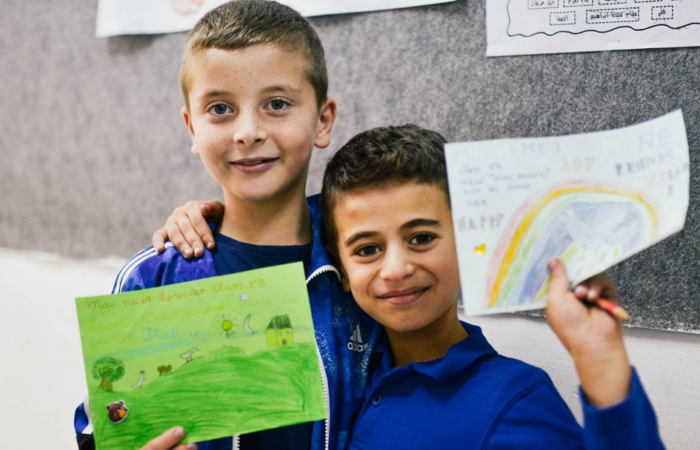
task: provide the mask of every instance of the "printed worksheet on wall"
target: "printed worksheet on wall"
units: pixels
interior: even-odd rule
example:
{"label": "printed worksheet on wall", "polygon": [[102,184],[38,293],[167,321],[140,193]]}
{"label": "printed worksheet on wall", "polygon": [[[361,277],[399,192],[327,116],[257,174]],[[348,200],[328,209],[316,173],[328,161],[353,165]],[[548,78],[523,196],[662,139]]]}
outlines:
{"label": "printed worksheet on wall", "polygon": [[449,185],[465,313],[475,315],[544,308],[549,287],[548,259],[559,256],[565,263],[573,286],[683,229],[689,202],[689,150],[682,112],[677,111],[653,120],[621,129],[567,136],[495,140],[448,144],[446,150]]}
{"label": "printed worksheet on wall", "polygon": [[[178,32],[190,30],[205,13],[230,0],[98,0],[98,8],[96,37],[105,37],[130,34],[154,34]],[[305,16],[315,16],[385,10],[451,2],[456,0],[280,0],[280,2],[295,9]]]}
{"label": "printed worksheet on wall", "polygon": [[696,0],[487,0],[487,56],[495,56],[580,52],[633,49],[683,47],[700,46],[700,1]]}

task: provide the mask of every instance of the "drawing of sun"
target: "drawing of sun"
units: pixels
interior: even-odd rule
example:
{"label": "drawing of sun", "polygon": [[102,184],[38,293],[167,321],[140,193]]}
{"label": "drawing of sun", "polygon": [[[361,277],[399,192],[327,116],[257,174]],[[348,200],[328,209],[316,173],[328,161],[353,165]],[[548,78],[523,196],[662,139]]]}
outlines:
{"label": "drawing of sun", "polygon": [[223,320],[221,324],[222,331],[223,330],[226,334],[226,338],[230,337],[229,336],[229,332],[234,334],[236,333],[232,331],[233,325],[233,321],[223,316]]}

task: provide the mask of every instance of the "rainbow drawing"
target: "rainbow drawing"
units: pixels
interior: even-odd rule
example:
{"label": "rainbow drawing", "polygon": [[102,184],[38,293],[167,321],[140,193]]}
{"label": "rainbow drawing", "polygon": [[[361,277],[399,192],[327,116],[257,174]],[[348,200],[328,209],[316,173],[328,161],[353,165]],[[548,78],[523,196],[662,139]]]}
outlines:
{"label": "rainbow drawing", "polygon": [[491,260],[486,281],[485,304],[486,309],[497,309],[502,311],[531,309],[544,306],[549,284],[547,264],[551,257],[558,256],[566,262],[569,275],[572,279],[605,261],[611,265],[640,250],[659,234],[660,222],[658,210],[653,200],[644,193],[630,186],[608,183],[585,181],[574,181],[556,185],[538,193],[522,205],[513,216],[501,237]]}

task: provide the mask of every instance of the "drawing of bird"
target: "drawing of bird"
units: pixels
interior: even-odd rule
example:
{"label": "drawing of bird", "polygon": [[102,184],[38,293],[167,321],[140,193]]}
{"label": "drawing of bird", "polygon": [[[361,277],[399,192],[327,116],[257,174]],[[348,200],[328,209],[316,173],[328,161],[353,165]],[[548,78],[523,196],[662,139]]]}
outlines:
{"label": "drawing of bird", "polygon": [[192,361],[192,355],[199,350],[197,348],[193,348],[187,352],[180,355],[181,358],[186,360],[186,363]]}

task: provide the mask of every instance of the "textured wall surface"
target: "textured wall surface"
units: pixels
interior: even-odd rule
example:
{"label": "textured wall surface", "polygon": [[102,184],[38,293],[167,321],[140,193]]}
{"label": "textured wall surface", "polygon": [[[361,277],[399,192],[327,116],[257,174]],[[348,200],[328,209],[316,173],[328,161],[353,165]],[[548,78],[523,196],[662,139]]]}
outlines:
{"label": "textured wall surface", "polygon": [[[451,141],[568,134],[609,129],[647,120],[681,107],[684,112],[691,151],[691,204],[685,231],[610,270],[633,318],[630,325],[700,332],[700,199],[700,48],[487,58],[484,1],[462,0],[455,3],[419,8],[314,19],[326,47],[332,96],[338,101],[339,113],[330,149],[316,151],[308,192],[318,192],[323,164],[327,157],[355,133],[370,127],[411,122],[438,130]],[[220,198],[220,190],[189,151],[189,137],[180,117],[179,64],[185,34],[94,39],[96,2],[71,0],[4,0],[0,23],[0,79],[3,85],[0,103],[0,247],[48,251],[76,257],[127,256],[148,245],[152,231],[159,227],[173,208],[191,198]]]}

